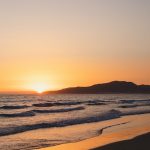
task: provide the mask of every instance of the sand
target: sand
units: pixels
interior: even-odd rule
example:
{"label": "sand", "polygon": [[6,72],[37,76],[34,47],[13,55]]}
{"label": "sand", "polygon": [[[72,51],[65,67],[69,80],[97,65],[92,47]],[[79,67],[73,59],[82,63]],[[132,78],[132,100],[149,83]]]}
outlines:
{"label": "sand", "polygon": [[93,150],[149,150],[150,148],[150,133],[147,134],[146,134],[139,136],[135,137],[134,139],[122,141],[106,145],[107,146],[104,146],[92,149]]}
{"label": "sand", "polygon": [[[97,148],[101,150],[101,148],[105,148],[103,146],[105,145],[110,147],[110,150],[116,150],[118,149],[114,149],[113,146],[117,142],[126,140],[130,140],[140,135],[146,134],[146,133],[150,132],[150,114],[144,114],[140,115],[135,115],[122,117],[120,118],[107,121],[104,121],[100,123],[103,127],[104,129],[103,130],[101,133],[101,130],[99,136],[88,139],[81,141],[73,143],[62,144],[57,146],[50,147],[39,149],[42,150],[85,150]],[[125,142],[125,144],[128,148],[128,150],[133,149],[128,147],[130,146],[129,143],[131,142]],[[146,150],[146,144],[144,146],[142,146],[144,150]],[[137,143],[137,140],[134,140],[134,143]],[[109,128],[105,128],[106,126]],[[146,142],[146,140],[145,139],[145,144]],[[106,147],[104,150],[107,149]],[[146,136],[141,136],[144,137]]]}

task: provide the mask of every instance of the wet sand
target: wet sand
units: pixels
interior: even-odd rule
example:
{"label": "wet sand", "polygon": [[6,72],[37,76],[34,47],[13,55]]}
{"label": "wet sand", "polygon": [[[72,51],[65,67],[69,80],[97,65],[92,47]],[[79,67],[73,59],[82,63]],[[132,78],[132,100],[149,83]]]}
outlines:
{"label": "wet sand", "polygon": [[145,134],[140,136],[135,137],[134,139],[122,141],[106,145],[107,146],[104,146],[92,149],[93,150],[149,150],[150,148],[150,133]]}
{"label": "wet sand", "polygon": [[[87,150],[92,149],[99,150],[109,150],[107,146],[109,146],[110,150],[124,150],[123,147],[127,148],[129,150],[138,150],[129,146],[134,146],[132,147],[137,146],[135,145],[140,143],[137,141],[141,141],[141,147],[139,145],[139,148],[143,148],[142,150],[147,150],[147,146],[149,146],[150,140],[148,144],[149,133],[148,135],[144,135],[143,134],[146,134],[150,132],[150,114],[143,114],[141,115],[137,115],[127,116],[116,119],[115,119],[108,121],[101,122],[100,125],[102,124],[103,128],[104,129],[100,131],[99,136],[77,142],[71,143],[63,144],[56,146],[39,149],[42,150]],[[133,140],[132,140],[130,139],[136,138]],[[134,142],[129,142],[131,141],[130,140],[133,141]],[[124,140],[128,140],[130,141],[126,141]],[[121,147],[121,148],[119,147],[120,145]],[[116,146],[118,147],[113,147]]]}

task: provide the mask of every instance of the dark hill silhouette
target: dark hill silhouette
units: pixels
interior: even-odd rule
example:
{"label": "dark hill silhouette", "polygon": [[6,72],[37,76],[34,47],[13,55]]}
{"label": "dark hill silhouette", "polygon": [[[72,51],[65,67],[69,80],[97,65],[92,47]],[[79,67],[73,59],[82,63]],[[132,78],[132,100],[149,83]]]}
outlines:
{"label": "dark hill silhouette", "polygon": [[52,94],[50,93],[54,94],[56,93],[57,94],[65,94],[69,93],[76,94],[92,94],[109,93],[150,93],[150,85],[136,85],[135,83],[123,81],[112,81],[112,82],[100,84],[96,84],[91,86],[85,87],[76,87],[66,88],[61,90],[53,91],[48,91],[44,93],[47,94]]}

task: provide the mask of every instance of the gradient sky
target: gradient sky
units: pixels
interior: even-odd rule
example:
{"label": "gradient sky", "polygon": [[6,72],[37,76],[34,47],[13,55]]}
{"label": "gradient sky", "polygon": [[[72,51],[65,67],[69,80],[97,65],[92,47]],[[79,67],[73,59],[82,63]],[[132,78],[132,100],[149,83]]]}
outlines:
{"label": "gradient sky", "polygon": [[139,84],[150,84],[150,0],[0,0],[0,91],[31,90],[38,84],[47,84],[47,88],[52,89],[58,89],[70,86],[86,86],[92,84],[114,80],[123,80],[132,81]]}

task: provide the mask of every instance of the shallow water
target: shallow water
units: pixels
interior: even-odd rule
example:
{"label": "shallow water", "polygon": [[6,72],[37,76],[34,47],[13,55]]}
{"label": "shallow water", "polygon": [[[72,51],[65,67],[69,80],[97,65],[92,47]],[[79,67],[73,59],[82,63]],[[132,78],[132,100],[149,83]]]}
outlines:
{"label": "shallow water", "polygon": [[[96,94],[66,94],[64,95],[0,95],[0,149],[30,149],[37,148],[54,145],[71,141],[81,140],[86,138],[91,137],[97,134],[97,130],[90,129],[85,131],[79,131],[77,127],[84,124],[90,125],[89,123],[102,121],[121,117],[122,116],[134,114],[150,113],[150,94]],[[39,134],[41,132],[50,128],[48,136],[43,137],[42,135],[40,139],[40,137],[35,135],[30,138],[26,138],[25,134],[31,132],[32,134],[35,133]],[[71,125],[75,125],[69,134],[71,135],[72,139],[68,135],[69,128],[73,126]],[[60,131],[60,126],[63,134],[57,131]]]}

